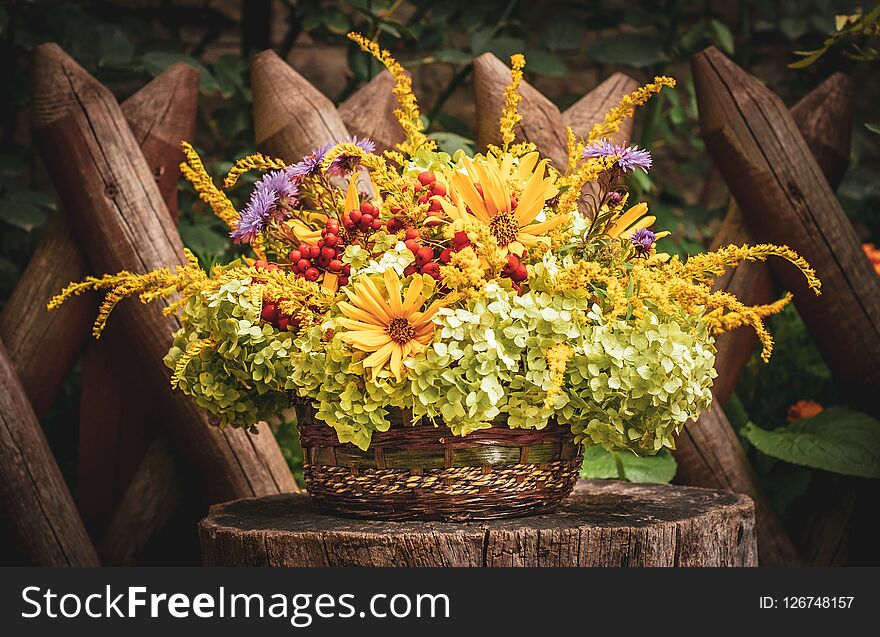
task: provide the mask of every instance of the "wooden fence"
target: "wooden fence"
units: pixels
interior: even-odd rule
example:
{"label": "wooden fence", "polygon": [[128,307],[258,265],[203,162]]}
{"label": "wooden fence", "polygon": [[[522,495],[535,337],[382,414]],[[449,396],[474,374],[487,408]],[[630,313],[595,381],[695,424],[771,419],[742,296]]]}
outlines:
{"label": "wooden fence", "polygon": [[[175,227],[180,139],[193,138],[199,75],[185,65],[174,65],[120,106],[110,93],[58,47],[47,43],[34,52],[34,134],[62,203],[64,213],[53,221],[0,318],[0,374],[4,379],[0,398],[0,508],[22,562],[41,565],[98,564],[134,564],[144,546],[167,523],[188,483],[197,485],[201,505],[298,490],[273,437],[264,423],[259,436],[213,427],[189,398],[168,389],[169,373],[161,361],[178,320],[161,314],[161,308],[122,304],[100,343],[86,340],[97,299],[84,295],[51,314],[45,311],[46,300],[67,283],[89,272],[138,271],[182,262],[182,243]],[[815,265],[826,292],[817,301],[785,267],[750,264],[719,279],[717,285],[754,304],[776,298],[783,287],[796,291],[799,311],[835,375],[856,388],[880,380],[880,286],[833,194],[847,162],[852,98],[847,78],[834,75],[788,112],[773,94],[712,48],[693,58],[701,127],[709,150],[735,198],[715,244],[772,241],[791,245]],[[292,162],[315,147],[352,134],[373,139],[381,151],[403,138],[393,114],[392,77],[384,71],[337,107],[271,50],[254,55],[251,66],[256,143],[260,150]],[[756,501],[758,545],[762,565],[792,565],[802,561],[762,492],[743,449],[722,410],[756,345],[755,338],[744,327],[718,340],[716,406],[686,430],[677,453],[680,482],[744,493]],[[566,125],[582,136],[637,82],[617,72],[563,112],[531,85],[522,83],[522,136],[559,165],[566,163]],[[84,352],[77,506],[73,502],[37,423],[57,399],[64,379]],[[509,67],[488,52],[473,61],[478,145],[494,144]],[[616,136],[618,142],[632,137],[631,119]]]}

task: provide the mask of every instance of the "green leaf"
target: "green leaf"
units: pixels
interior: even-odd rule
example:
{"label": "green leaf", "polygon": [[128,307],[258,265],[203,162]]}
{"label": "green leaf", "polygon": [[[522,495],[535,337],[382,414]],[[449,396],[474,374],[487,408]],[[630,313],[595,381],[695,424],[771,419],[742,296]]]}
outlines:
{"label": "green leaf", "polygon": [[614,452],[609,452],[600,446],[596,445],[587,448],[584,453],[584,460],[582,466],[580,475],[584,478],[597,479],[620,479],[619,471],[615,458],[617,454]]}
{"label": "green leaf", "polygon": [[584,36],[584,31],[578,23],[572,20],[567,16],[558,16],[545,31],[542,39],[545,47],[551,50],[572,50],[577,48]]}
{"label": "green leaf", "polygon": [[24,230],[29,231],[44,224],[48,217],[48,213],[55,208],[55,202],[52,197],[42,192],[26,190],[18,190],[8,189],[0,197],[0,220]]}
{"label": "green leaf", "polygon": [[623,478],[631,482],[669,483],[674,477],[677,469],[677,464],[673,456],[669,453],[665,452],[652,456],[640,457],[628,452],[620,452],[624,470]]}
{"label": "green leaf", "polygon": [[457,64],[466,64],[471,62],[472,57],[467,53],[458,49],[451,49],[447,48],[443,49],[437,50],[433,57],[438,62]]}
{"label": "green leaf", "polygon": [[637,482],[669,483],[673,478],[677,468],[676,461],[671,454],[664,452],[654,456],[640,457],[628,452],[609,452],[600,446],[596,445],[586,448],[584,456],[584,461],[581,471],[581,477],[596,479],[620,479]]}
{"label": "green leaf", "polygon": [[348,20],[342,12],[337,7],[332,7],[323,14],[323,22],[327,29],[332,32],[338,34],[344,34],[348,32],[349,28],[349,24]]}
{"label": "green leaf", "polygon": [[134,55],[134,47],[126,34],[118,28],[112,27],[105,27],[98,31],[99,38],[98,57],[99,66],[106,67],[124,67],[130,63]]}
{"label": "green leaf", "polygon": [[428,136],[437,142],[439,151],[453,155],[457,150],[461,149],[472,155],[475,151],[474,141],[457,134],[449,132],[433,132]]}
{"label": "green leaf", "polygon": [[155,51],[144,54],[141,58],[141,62],[145,71],[149,74],[154,77],[158,75],[171,65],[177,62],[183,62],[197,69],[202,70],[202,65],[194,58],[184,54],[166,51]]}
{"label": "green leaf", "polygon": [[179,230],[185,245],[204,261],[209,261],[218,259],[224,255],[230,244],[228,237],[220,233],[219,229],[213,225],[213,220],[200,221],[203,218],[198,218],[194,224],[182,219],[179,224]]}
{"label": "green leaf", "polygon": [[746,424],[742,434],[758,449],[767,455],[787,462],[841,474],[870,478],[880,478],[880,421],[860,412],[844,407],[831,407],[812,418],[798,421],[788,426],[770,431],[762,429],[753,423]]}
{"label": "green leaf", "polygon": [[876,134],[880,134],[880,124],[875,124],[866,122],[865,127],[870,131]]}
{"label": "green leaf", "polygon": [[535,51],[533,50],[526,53],[526,70],[532,72],[545,76],[560,77],[566,75],[568,70],[565,64],[560,59],[553,55],[543,51]]}
{"label": "green leaf", "polygon": [[622,33],[601,38],[592,43],[588,48],[587,52],[594,61],[607,64],[614,64],[627,65],[639,68],[650,66],[667,60],[667,55],[663,52],[660,40],[657,36],[648,34]]}
{"label": "green leaf", "polygon": [[709,28],[713,36],[714,40],[725,53],[734,54],[734,42],[732,34],[727,25],[716,19],[711,19],[708,23]]}

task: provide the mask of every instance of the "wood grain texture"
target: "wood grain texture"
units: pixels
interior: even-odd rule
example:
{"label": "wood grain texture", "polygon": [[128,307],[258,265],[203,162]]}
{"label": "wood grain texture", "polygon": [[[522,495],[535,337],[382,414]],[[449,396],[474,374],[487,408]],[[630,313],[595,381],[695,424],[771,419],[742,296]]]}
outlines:
{"label": "wood grain texture", "polygon": [[712,47],[691,58],[700,113],[700,126],[709,151],[741,209],[756,240],[790,245],[812,264],[823,284],[820,298],[808,290],[802,276],[793,267],[775,260],[770,264],[783,287],[794,292],[798,310],[831,371],[854,403],[876,415],[880,409],[871,392],[880,384],[880,281],[862,250],[856,234],[793,119],[778,97]]}
{"label": "wood grain texture", "polygon": [[[851,81],[843,73],[835,73],[805,96],[791,110],[791,115],[832,189],[836,189],[842,179],[849,162],[852,126],[853,92]],[[712,391],[717,401],[724,406],[732,393],[746,364],[753,354],[758,342],[753,330],[747,328],[725,333],[716,339],[717,350],[716,367],[719,374]],[[751,305],[769,303],[779,297],[778,287],[773,278],[769,265],[761,263],[747,263],[728,271],[715,282],[715,289],[723,289],[732,293],[745,303]],[[755,242],[739,207],[733,202],[710,249]]]}
{"label": "wood grain texture", "polygon": [[[182,243],[177,232],[168,221],[167,209],[149,168],[113,96],[55,44],[37,46],[34,56],[35,90],[33,116],[35,139],[94,272],[114,272],[124,269],[140,272],[183,262]],[[117,309],[115,319],[124,323],[129,337],[131,355],[141,362],[142,379],[168,415],[164,422],[173,438],[174,447],[184,460],[190,475],[210,502],[292,490],[296,485],[267,426],[259,425],[263,435],[257,441],[243,431],[210,427],[205,414],[188,397],[168,389],[169,372],[161,361],[169,345],[171,334],[180,327],[176,317],[163,315],[161,304],[142,306],[129,300]]]}
{"label": "wood grain texture", "polygon": [[174,222],[178,221],[178,194],[179,164],[184,159],[180,146],[181,140],[192,141],[194,137],[199,93],[199,71],[187,64],[180,62],[172,65],[122,103],[122,111],[138,144],[142,150],[161,192],[167,208]]}
{"label": "wood grain texture", "polygon": [[[128,335],[123,325],[110,321],[100,340],[89,339],[82,362],[82,380],[78,450],[77,503],[81,514],[91,533],[97,537],[103,533],[149,445],[157,434],[157,423],[164,417],[152,396],[140,379],[140,364],[130,357]],[[178,63],[170,67],[122,103],[121,109],[150,168],[171,216],[167,223],[176,224],[179,165],[183,158],[179,141],[193,139],[199,92],[199,72],[188,64]],[[140,544],[145,542],[127,532],[124,540]],[[136,485],[135,491],[143,491],[143,485]],[[152,527],[144,527],[142,531],[152,531]]]}
{"label": "wood grain texture", "polygon": [[348,132],[360,138],[366,137],[371,139],[376,145],[378,152],[392,149],[406,138],[402,128],[392,112],[399,107],[392,90],[394,86],[394,79],[387,70],[383,70],[367,83],[356,91],[338,107],[338,112]]}
{"label": "wood grain texture", "polygon": [[297,161],[317,146],[346,138],[348,132],[333,103],[283,60],[274,51],[269,50],[256,54],[251,61],[251,85],[253,93],[253,109],[256,144],[261,151],[280,158],[290,163]]}
{"label": "wood grain texture", "polygon": [[[800,565],[801,559],[788,534],[767,500],[737,437],[722,410],[733,392],[746,365],[753,355],[758,342],[751,329],[738,329],[717,338],[716,369],[719,375],[713,386],[716,407],[688,426],[678,442],[675,456],[679,466],[676,481],[681,483],[712,488],[722,488],[749,495],[755,501],[759,550],[762,566]],[[836,73],[800,101],[791,111],[796,123],[829,181],[836,186],[844,173],[839,167],[847,164],[851,129],[845,117],[851,117],[852,98],[848,78]],[[716,279],[714,289],[729,291],[748,305],[770,303],[780,295],[769,265],[761,263],[745,263]],[[755,242],[737,205],[733,202],[711,248]],[[834,114],[839,114],[843,121],[837,121]]]}
{"label": "wood grain texture", "polygon": [[51,312],[45,308],[49,300],[71,281],[81,280],[87,272],[86,262],[63,215],[56,215],[37,244],[34,254],[0,315],[0,336],[6,345],[11,363],[18,373],[26,394],[38,418],[44,417],[57,398],[64,382],[78,358],[89,336],[89,329],[95,314],[96,300],[93,295],[84,295]]}
{"label": "wood grain texture", "polygon": [[[567,139],[562,115],[557,107],[546,97],[527,82],[523,81],[520,87],[522,98],[519,108],[522,120],[516,131],[517,139],[534,142],[542,155],[549,157],[557,168],[564,170],[567,163]],[[484,148],[489,144],[500,144],[499,120],[504,104],[504,91],[511,79],[511,69],[491,53],[487,52],[473,60],[473,79],[476,114],[476,141],[479,148]]]}
{"label": "wood grain texture", "polygon": [[12,552],[16,563],[37,566],[97,566],[98,559],[38,421],[2,342],[0,340],[0,522],[4,537],[12,540]]}
{"label": "wood grain texture", "polygon": [[98,548],[102,563],[109,566],[126,566],[135,564],[140,553],[148,541],[163,528],[174,512],[181,498],[181,485],[173,454],[164,437],[158,437],[151,443],[137,469],[124,496],[115,511]]}
{"label": "wood grain texture", "polygon": [[345,519],[315,512],[306,495],[271,496],[216,505],[200,525],[203,564],[207,566],[474,566],[756,566],[753,504],[747,497],[722,491],[660,485],[639,485],[610,481],[581,481],[573,494],[557,513],[515,519],[465,523],[415,522],[385,522]]}

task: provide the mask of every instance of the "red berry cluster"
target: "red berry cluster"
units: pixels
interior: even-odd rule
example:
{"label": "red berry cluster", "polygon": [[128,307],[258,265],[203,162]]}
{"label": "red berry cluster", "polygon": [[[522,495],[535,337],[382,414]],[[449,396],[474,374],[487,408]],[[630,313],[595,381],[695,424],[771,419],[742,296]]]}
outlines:
{"label": "red berry cluster", "polygon": [[263,259],[254,261],[253,267],[259,269],[263,269],[267,271],[275,271],[280,269],[279,266],[273,263],[270,263]]}
{"label": "red berry cluster", "polygon": [[361,203],[359,209],[346,212],[341,218],[343,226],[350,235],[354,235],[360,232],[366,235],[381,229],[382,224],[379,218],[379,210],[371,203],[366,201]]}
{"label": "red berry cluster", "polygon": [[350,265],[342,262],[340,258],[345,249],[345,245],[340,234],[340,225],[338,220],[330,218],[326,222],[325,227],[322,231],[322,237],[315,246],[303,244],[289,253],[289,260],[296,274],[310,281],[316,281],[320,278],[322,271],[329,271],[339,276],[338,285],[347,285],[350,272]]}
{"label": "red berry cluster", "polygon": [[405,268],[404,275],[409,276],[418,272],[430,276],[436,280],[440,280],[440,266],[435,260],[435,250],[430,246],[421,244],[421,234],[419,230],[412,228],[406,229],[405,241],[405,245],[413,254],[415,258],[414,262]]}
{"label": "red berry cluster", "polygon": [[[430,216],[437,216],[442,214],[443,210],[440,198],[445,197],[447,193],[446,186],[437,180],[433,172],[427,171],[419,174],[412,186],[415,199],[420,204],[429,203],[428,212]],[[388,220],[386,226],[389,233],[396,234],[407,227],[406,220],[396,215],[401,211],[392,210],[393,217]],[[439,225],[442,221],[438,219],[432,219],[425,222],[428,227]]]}
{"label": "red berry cluster", "polygon": [[261,313],[261,319],[266,322],[271,324],[281,331],[298,331],[301,326],[301,322],[298,318],[291,315],[282,313],[280,309],[280,304],[288,299],[279,299],[275,302],[264,298]]}

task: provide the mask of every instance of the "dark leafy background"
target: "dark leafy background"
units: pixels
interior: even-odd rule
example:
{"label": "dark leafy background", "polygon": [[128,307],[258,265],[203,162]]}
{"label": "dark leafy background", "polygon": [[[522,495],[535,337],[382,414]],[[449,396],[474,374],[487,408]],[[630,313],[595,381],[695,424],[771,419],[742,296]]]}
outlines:
{"label": "dark leafy background", "polygon": [[[675,92],[664,92],[640,113],[633,142],[654,149],[656,169],[648,176],[637,174],[629,187],[649,202],[661,228],[675,231],[667,249],[685,255],[703,251],[711,242],[729,199],[722,181],[712,166],[699,136],[688,56],[713,44],[762,79],[790,105],[836,69],[851,73],[858,87],[851,167],[838,193],[863,242],[878,240],[879,198],[876,65],[848,57],[843,46],[834,46],[813,65],[797,70],[786,67],[799,58],[792,51],[817,49],[835,29],[835,15],[853,13],[860,3],[826,0],[686,2],[466,1],[304,0],[300,1],[166,0],[65,2],[12,0],[0,5],[3,99],[0,104],[0,303],[6,300],[28,261],[42,230],[59,206],[29,139],[30,51],[40,42],[57,41],[122,100],[173,62],[184,60],[201,71],[201,96],[196,144],[213,175],[225,173],[232,161],[254,149],[247,56],[271,46],[338,103],[378,72],[377,64],[350,45],[343,35],[352,28],[378,38],[411,69],[430,129],[443,149],[473,148],[473,110],[470,59],[489,50],[503,59],[516,51],[527,54],[527,78],[563,109],[616,69],[643,81],[659,73],[674,75],[681,83]],[[753,359],[728,409],[768,494],[798,543],[809,543],[815,520],[824,514],[820,504],[839,493],[870,492],[876,481],[842,475],[848,463],[861,462],[861,476],[877,474],[876,447],[849,457],[860,441],[876,439],[877,423],[841,406],[816,423],[787,424],[787,408],[798,399],[814,400],[828,407],[842,403],[837,388],[793,308],[771,321],[779,346],[769,366]],[[209,214],[186,185],[182,184],[180,232],[205,265],[229,258],[233,252],[221,224]],[[79,382],[76,370],[65,387],[64,395],[43,425],[69,479],[74,476]],[[586,476],[668,482],[676,470],[671,456],[647,461],[590,451],[584,472]],[[294,427],[284,427],[277,436],[294,470],[302,464]],[[861,562],[876,560],[876,550],[860,557]],[[239,198],[247,194],[246,184],[234,192]],[[835,417],[843,425],[837,429],[827,423]]]}

